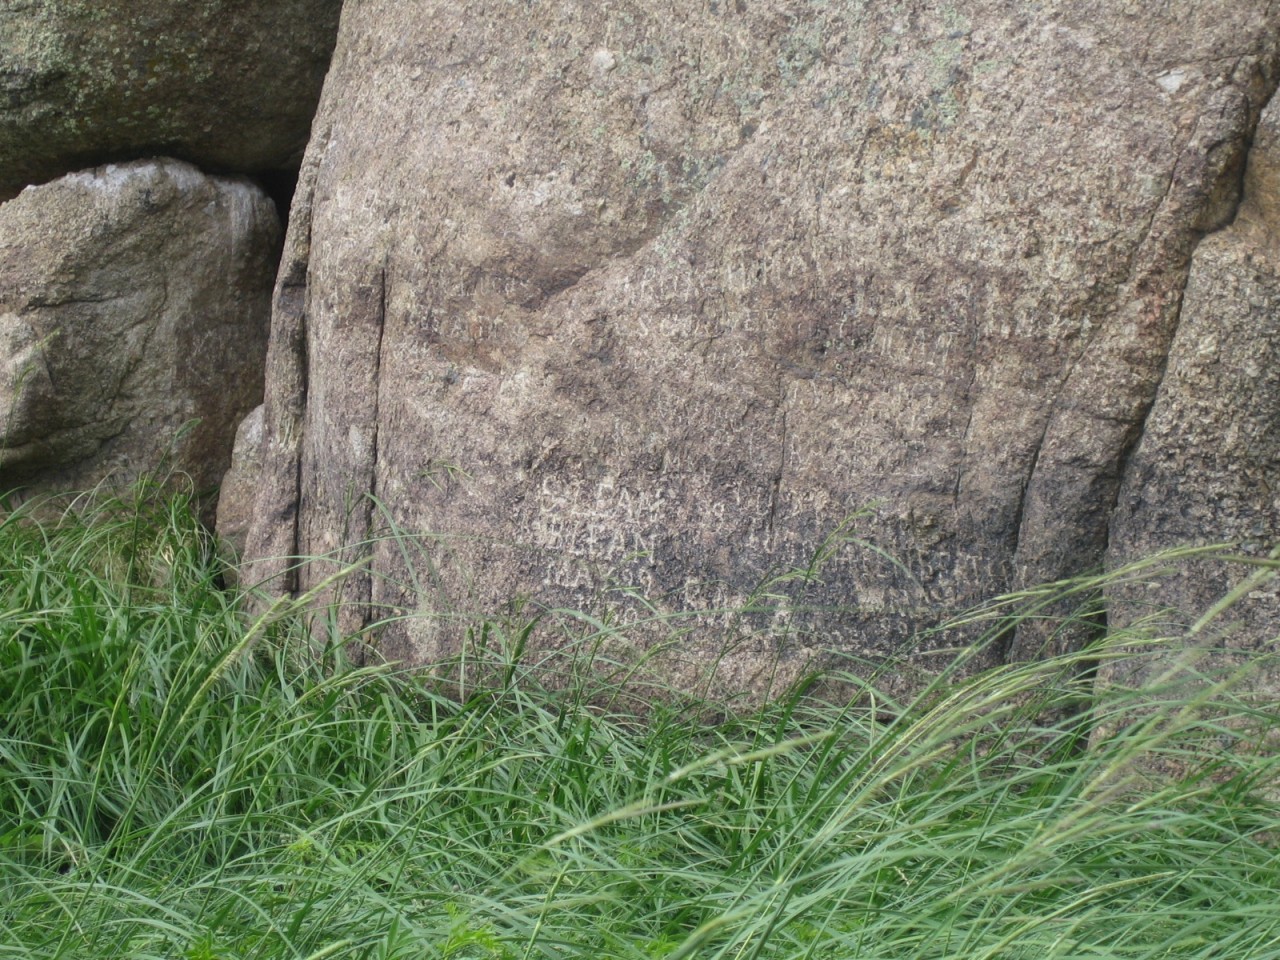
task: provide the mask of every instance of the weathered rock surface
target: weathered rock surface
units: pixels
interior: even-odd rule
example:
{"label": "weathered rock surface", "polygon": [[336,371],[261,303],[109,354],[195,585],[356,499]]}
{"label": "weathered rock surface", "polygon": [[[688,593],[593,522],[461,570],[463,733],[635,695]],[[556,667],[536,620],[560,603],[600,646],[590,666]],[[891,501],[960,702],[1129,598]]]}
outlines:
{"label": "weathered rock surface", "polygon": [[[510,596],[596,608],[614,586],[637,586],[663,609],[732,607],[779,573],[806,565],[825,536],[862,505],[881,505],[857,531],[903,563],[854,547],[830,557],[819,584],[776,583],[782,609],[771,624],[793,666],[818,649],[882,654],[907,641],[914,628],[1004,587],[1101,566],[1121,475],[1161,383],[1195,244],[1231,220],[1251,131],[1276,84],[1280,10],[1265,0],[1198,0],[1162,5],[1096,0],[966,0],[945,4],[735,0],[596,3],[425,5],[407,0],[349,2],[303,175],[276,296],[268,373],[263,472],[248,549],[257,558],[326,554],[395,526],[435,535],[415,593],[396,542],[373,545],[370,576],[349,579],[345,598],[411,614],[424,608],[489,609]],[[460,632],[426,616],[383,633],[386,653],[418,660],[448,652]],[[773,670],[767,645],[726,659],[742,686]],[[317,562],[285,585],[306,589],[333,569]],[[1034,655],[1035,637],[1014,640],[1009,656]],[[264,559],[256,575],[286,566]]]}
{"label": "weathered rock surface", "polygon": [[216,521],[216,534],[231,550],[232,559],[237,559],[243,555],[252,518],[252,506],[261,474],[261,454],[263,435],[263,405],[259,404],[241,422],[236,429],[232,462],[221,480]]}
{"label": "weathered rock surface", "polygon": [[257,173],[298,165],[336,34],[341,0],[71,0],[0,0],[0,200],[22,187],[109,160],[164,155],[187,159],[207,169]]}
{"label": "weathered rock surface", "polygon": [[[1262,116],[1250,156],[1241,206],[1231,226],[1205,239],[1196,250],[1165,375],[1140,442],[1127,468],[1111,534],[1109,562],[1116,567],[1163,550],[1187,545],[1235,542],[1248,554],[1265,556],[1280,540],[1280,100],[1273,100]],[[1162,611],[1178,611],[1175,620],[1188,624],[1256,570],[1241,565],[1202,561],[1182,564],[1172,577],[1112,591],[1111,622],[1118,627]],[[1275,579],[1247,590],[1237,603],[1203,630],[1203,639],[1218,648],[1219,668],[1247,651],[1280,650],[1280,606]],[[1103,680],[1142,680],[1155,666],[1147,660],[1104,664]]]}
{"label": "weathered rock surface", "polygon": [[27,189],[0,208],[0,488],[36,491],[83,490],[108,477],[123,482],[163,466],[189,473],[198,492],[209,492],[226,468],[237,423],[261,398],[272,280],[281,227],[271,200],[247,181],[208,177],[183,162],[164,160],[106,166]]}

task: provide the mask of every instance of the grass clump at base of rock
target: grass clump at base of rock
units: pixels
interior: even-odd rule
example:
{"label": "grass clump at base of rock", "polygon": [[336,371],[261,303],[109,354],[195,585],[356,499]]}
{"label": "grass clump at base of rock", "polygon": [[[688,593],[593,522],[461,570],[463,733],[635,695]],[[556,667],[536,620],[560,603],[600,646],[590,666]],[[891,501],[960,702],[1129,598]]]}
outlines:
{"label": "grass clump at base of rock", "polygon": [[[747,715],[703,725],[712,708],[673,694],[658,700],[643,724],[619,709],[604,680],[544,686],[542,671],[513,656],[494,665],[501,682],[457,702],[427,673],[351,665],[340,637],[320,647],[300,611],[279,610],[250,624],[237,598],[221,589],[212,546],[182,501],[135,509],[114,503],[40,524],[20,511],[0,523],[0,958],[494,958],[810,958],[820,960],[1280,957],[1277,755],[1247,748],[1275,736],[1280,717],[1219,678],[1169,670],[1162,684],[1141,694],[1112,687],[1083,710],[1073,676],[1117,650],[1162,650],[1158,640],[1129,633],[1076,656],[940,682],[888,722],[862,679],[863,697],[836,706],[796,694]],[[489,624],[517,650],[522,624]],[[1111,735],[1090,745],[1088,732],[1101,726]]]}

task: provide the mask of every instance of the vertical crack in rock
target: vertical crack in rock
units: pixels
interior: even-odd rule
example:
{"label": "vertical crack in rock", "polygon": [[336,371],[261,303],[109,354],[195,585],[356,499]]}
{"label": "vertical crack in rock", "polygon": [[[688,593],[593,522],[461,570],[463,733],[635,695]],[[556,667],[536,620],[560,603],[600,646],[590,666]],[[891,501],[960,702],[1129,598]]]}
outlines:
{"label": "vertical crack in rock", "polygon": [[[368,371],[369,405],[367,409],[369,440],[367,464],[354,464],[364,475],[363,492],[353,491],[351,539],[353,553],[352,562],[361,566],[349,576],[343,590],[344,607],[341,616],[344,636],[355,636],[364,632],[373,620],[374,580],[372,569],[377,540],[374,534],[374,518],[380,506],[378,484],[379,450],[383,355],[388,307],[388,266],[385,257],[372,285],[371,320],[373,346],[370,355],[371,364]],[[357,662],[363,663],[363,647],[358,647],[351,652]]]}
{"label": "vertical crack in rock", "polygon": [[378,274],[379,294],[379,305],[376,322],[376,340],[373,358],[374,362],[372,371],[373,395],[370,477],[369,484],[370,510],[378,495],[378,480],[379,440],[383,353],[388,303],[387,262],[384,258],[384,263]]}
{"label": "vertical crack in rock", "polygon": [[267,356],[261,476],[252,511],[252,519],[246,545],[246,583],[269,587],[271,592],[288,596],[299,591],[299,570],[296,559],[301,549],[301,515],[303,507],[304,469],[301,452],[311,376],[308,336],[308,305],[314,199],[319,170],[328,145],[330,129],[318,130],[301,169],[290,215],[273,302],[272,325]]}
{"label": "vertical crack in rock", "polygon": [[785,474],[788,438],[787,429],[787,413],[784,400],[784,405],[781,411],[781,425],[778,460],[771,487],[769,512],[767,524],[768,538],[768,549],[772,550],[774,542],[775,528],[775,522]]}
{"label": "vertical crack in rock", "polygon": [[[1107,564],[1114,569],[1166,548],[1232,541],[1242,554],[1265,557],[1278,530],[1275,490],[1277,383],[1275,356],[1277,284],[1275,256],[1277,137],[1280,98],[1273,93],[1251,134],[1235,204],[1196,249],[1166,370],[1140,436],[1127,452],[1121,488],[1109,531]],[[1247,567],[1204,559],[1175,563],[1158,582],[1117,582],[1107,590],[1112,628],[1130,626],[1155,606],[1167,610],[1169,619],[1186,627],[1249,579]],[[1212,649],[1210,671],[1241,669],[1239,692],[1275,689],[1276,675],[1242,667],[1258,653],[1276,649],[1276,590],[1255,583],[1236,598],[1229,616],[1200,631]],[[1099,670],[1103,680],[1142,687],[1166,670],[1179,651],[1173,649],[1163,656],[1110,660]]]}
{"label": "vertical crack in rock", "polygon": [[[1175,166],[1170,181],[1129,261],[1126,278],[1116,298],[1117,320],[1135,327],[1142,352],[1136,353],[1107,329],[1094,333],[1063,379],[1063,396],[1082,398],[1062,404],[1047,421],[1019,506],[1015,585],[1020,587],[1075,576],[1100,568],[1105,559],[1124,472],[1140,439],[1166,372],[1169,348],[1176,336],[1195,249],[1205,236],[1231,223],[1238,208],[1247,146],[1252,140],[1261,109],[1243,88],[1232,86],[1224,89],[1201,115]],[[1084,616],[1078,629],[1055,628],[1054,618],[1019,626],[1005,653],[1006,660],[1027,660],[1080,648],[1107,626],[1105,612]],[[1265,102],[1276,84],[1268,80]]]}
{"label": "vertical crack in rock", "polygon": [[[1146,430],[1147,424],[1163,386],[1169,363],[1169,348],[1178,337],[1186,293],[1196,252],[1205,238],[1228,228],[1235,222],[1245,198],[1245,180],[1249,154],[1255,139],[1262,112],[1275,94],[1280,78],[1268,82],[1268,88],[1258,104],[1247,104],[1248,117],[1245,129],[1234,141],[1222,139],[1209,144],[1208,151],[1224,147],[1232,151],[1235,156],[1227,161],[1215,192],[1220,199],[1225,194],[1228,200],[1215,211],[1211,205],[1207,207],[1204,222],[1197,224],[1175,292],[1167,346],[1162,356],[1154,386],[1146,399],[1128,443],[1121,449],[1118,459],[1117,481],[1122,481]],[[1107,513],[1108,519],[1115,513],[1120,494],[1121,482],[1116,483]],[[1108,523],[1103,546],[1104,557],[1109,546],[1110,527]],[[1269,76],[1275,74],[1277,65],[1273,64],[1264,73]],[[1208,200],[1212,204],[1215,197],[1211,194]]]}
{"label": "vertical crack in rock", "polygon": [[[1235,223],[1245,199],[1245,182],[1249,157],[1257,132],[1262,113],[1275,95],[1277,84],[1272,82],[1257,108],[1252,106],[1246,132],[1236,146],[1240,157],[1233,163],[1234,173],[1231,184],[1224,186],[1230,201],[1195,236],[1188,255],[1186,268],[1181,275],[1181,284],[1176,293],[1176,306],[1173,313],[1169,343],[1173,344],[1177,340],[1182,321],[1183,308],[1196,253],[1205,238],[1229,228]],[[1163,388],[1169,365],[1169,354],[1166,350],[1156,383],[1141,413],[1135,430],[1120,454],[1118,476],[1120,481],[1115,488],[1107,516],[1113,518],[1118,507],[1124,477],[1128,475],[1134,457],[1147,431],[1147,425]],[[1111,527],[1109,522],[1104,545],[1104,556],[1110,549]],[[1228,145],[1221,142],[1214,146]]]}
{"label": "vertical crack in rock", "polygon": [[[1162,393],[1169,368],[1170,353],[1178,339],[1183,320],[1187,292],[1198,249],[1205,238],[1229,227],[1235,222],[1245,198],[1245,182],[1249,156],[1263,111],[1275,93],[1273,85],[1257,104],[1248,104],[1249,113],[1244,132],[1233,144],[1221,140],[1208,149],[1225,146],[1237,155],[1224,167],[1217,190],[1210,194],[1203,221],[1196,225],[1178,287],[1175,292],[1167,347],[1163,354],[1154,386],[1147,397],[1133,430],[1118,454],[1116,477],[1106,514],[1107,523],[1103,532],[1102,557],[1104,562],[1110,562],[1115,520],[1126,478],[1148,428],[1148,423]],[[1109,596],[1104,599],[1094,619],[1094,629],[1104,636],[1112,627],[1110,605],[1116,598]],[[1083,664],[1082,676],[1092,684],[1106,668],[1099,660]]]}
{"label": "vertical crack in rock", "polygon": [[[300,537],[301,492],[303,487],[303,469],[302,460],[298,450],[301,440],[300,435],[291,439],[294,446],[291,469],[288,474],[291,490],[289,528],[289,545],[288,556],[295,556],[299,553]],[[294,357],[298,372],[299,387],[298,396],[300,410],[305,410],[308,401],[307,392],[310,380],[310,364],[311,360],[306,338],[306,314],[304,306],[298,322],[299,334],[294,351]],[[286,578],[281,585],[281,590],[289,594],[297,594],[297,564],[290,564]],[[299,299],[305,300],[306,291],[305,284],[298,292]],[[295,426],[300,432],[301,426],[301,412]]]}
{"label": "vertical crack in rock", "polygon": [[[962,438],[959,458],[956,467],[952,493],[953,509],[959,508],[962,483],[968,460],[976,406],[975,390],[979,373],[979,365],[975,362],[970,365],[968,380],[961,395],[968,406],[967,418]],[[975,329],[970,335],[971,344],[976,342],[977,334]]]}
{"label": "vertical crack in rock", "polygon": [[[1039,436],[1032,451],[1029,464],[1022,482],[1015,510],[1012,526],[1015,538],[1014,551],[1015,557],[1021,535],[1029,495],[1053,416],[1048,416],[1045,420]],[[992,644],[997,663],[1008,663],[1014,657],[1017,627],[1011,627],[1003,630],[993,639]]]}
{"label": "vertical crack in rock", "polygon": [[[379,424],[382,363],[388,299],[387,262],[385,258],[367,283],[358,286],[346,320],[351,324],[345,335],[351,352],[343,356],[351,383],[350,408],[342,411],[340,422],[345,423],[353,444],[349,460],[339,456],[331,469],[330,484],[342,483],[346,486],[345,522],[341,548],[350,569],[337,590],[342,604],[336,618],[343,637],[357,637],[372,623],[373,581],[372,565],[377,546],[373,523],[381,505],[378,499]],[[359,661],[361,652],[357,647],[352,653]]]}

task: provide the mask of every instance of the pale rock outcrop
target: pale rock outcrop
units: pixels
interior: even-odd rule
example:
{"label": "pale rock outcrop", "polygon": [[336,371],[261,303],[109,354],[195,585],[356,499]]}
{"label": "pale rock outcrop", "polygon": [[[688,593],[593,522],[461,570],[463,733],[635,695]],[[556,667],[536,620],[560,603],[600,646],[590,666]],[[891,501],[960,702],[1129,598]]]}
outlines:
{"label": "pale rock outcrop", "polygon": [[[262,472],[248,544],[257,576],[286,570],[288,555],[370,558],[369,574],[347,579],[348,617],[408,615],[379,634],[384,654],[422,661],[455,649],[463,629],[430,614],[491,609],[508,598],[629,610],[621,587],[640,589],[662,610],[731,608],[784,572],[805,567],[826,536],[863,505],[880,504],[855,530],[901,564],[852,544],[829,557],[819,582],[774,582],[775,613],[751,648],[723,658],[737,687],[788,674],[828,647],[875,657],[901,648],[916,628],[1003,588],[1101,566],[1120,479],[1163,376],[1193,252],[1202,237],[1231,221],[1249,137],[1277,79],[1280,9],[1265,0],[1196,0],[1158,5],[1099,0],[962,0],[949,4],[730,0],[434,4],[402,0],[354,0],[348,4],[304,170],[275,300],[265,411]],[[316,562],[280,583],[305,590],[334,569]],[[381,536],[392,528],[432,534],[417,553]],[[1034,656],[1045,637],[1012,637],[1007,656]],[[686,653],[719,638],[711,628],[685,638]],[[418,555],[418,587],[403,566]]]}
{"label": "pale rock outcrop", "polygon": [[237,423],[261,398],[273,266],[280,237],[280,223],[271,200],[247,181],[206,176],[186,163],[164,160],[105,166],[30,188],[0,206],[0,488],[33,492],[86,489],[105,479],[122,482],[161,468],[188,473],[198,493],[210,493],[226,468]]}
{"label": "pale rock outcrop", "polygon": [[205,169],[245,173],[297,168],[337,31],[342,0],[27,0],[0,3],[0,200],[24,186],[105,161],[162,155],[190,160]]}
{"label": "pale rock outcrop", "polygon": [[[1110,539],[1109,562],[1114,568],[1169,548],[1234,542],[1245,555],[1266,557],[1280,539],[1280,100],[1273,100],[1262,116],[1252,148],[1239,212],[1230,226],[1205,239],[1196,249],[1164,378],[1135,453],[1127,466]],[[1275,578],[1248,583],[1260,570],[1239,564],[1201,561],[1177,564],[1172,577],[1147,578],[1111,591],[1110,623],[1118,628],[1144,617],[1188,625],[1231,590],[1242,586],[1240,600],[1203,628],[1198,640],[1215,649],[1215,670],[1260,651],[1280,652],[1280,599]],[[1103,664],[1100,673],[1104,682],[1144,680],[1170,663],[1146,658]]]}

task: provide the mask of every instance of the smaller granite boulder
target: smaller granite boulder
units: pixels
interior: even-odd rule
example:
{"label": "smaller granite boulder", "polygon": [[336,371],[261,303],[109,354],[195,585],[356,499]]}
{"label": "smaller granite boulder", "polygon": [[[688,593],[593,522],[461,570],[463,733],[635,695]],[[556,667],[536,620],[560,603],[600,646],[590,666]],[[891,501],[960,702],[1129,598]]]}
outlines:
{"label": "smaller granite boulder", "polygon": [[235,425],[260,401],[274,264],[280,238],[280,223],[271,200],[248,181],[210,177],[180,161],[161,160],[103,167],[28,189],[0,207],[0,489],[40,491],[84,489],[108,478],[124,481],[166,467],[189,474],[197,491],[212,490],[228,465]]}

